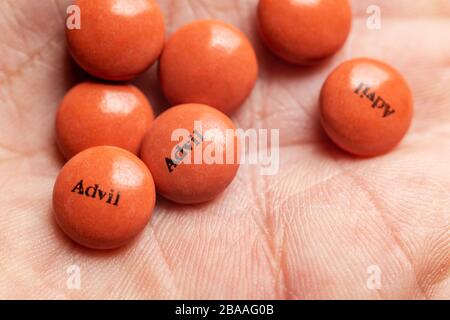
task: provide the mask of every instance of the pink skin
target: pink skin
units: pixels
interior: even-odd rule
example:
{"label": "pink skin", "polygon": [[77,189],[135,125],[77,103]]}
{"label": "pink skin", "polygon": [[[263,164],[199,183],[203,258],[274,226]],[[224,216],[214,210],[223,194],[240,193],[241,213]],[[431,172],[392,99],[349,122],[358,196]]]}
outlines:
{"label": "pink skin", "polygon": [[[234,117],[238,126],[244,128],[281,128],[281,172],[271,177],[260,177],[258,168],[242,166],[237,178],[223,195],[211,203],[194,207],[178,206],[160,198],[151,222],[139,239],[123,249],[105,253],[84,249],[72,242],[59,231],[51,213],[51,194],[54,181],[62,162],[54,141],[54,118],[59,101],[82,73],[71,64],[65,48],[64,30],[61,26],[68,1],[5,0],[0,3],[0,45],[2,56],[0,63],[0,167],[1,192],[0,255],[0,298],[330,298],[450,298],[448,234],[450,175],[450,98],[448,94],[450,45],[450,3],[446,0],[436,1],[381,0],[383,23],[379,32],[365,28],[367,6],[374,1],[352,0],[355,16],[352,34],[343,50],[319,66],[303,69],[290,66],[271,55],[262,45],[255,30],[256,0],[196,1],[159,1],[166,16],[169,32],[197,18],[219,18],[238,26],[254,42],[261,66],[260,79],[252,95]],[[390,63],[402,72],[412,87],[415,100],[415,118],[411,130],[401,145],[392,153],[376,159],[358,159],[341,152],[328,141],[320,128],[317,103],[321,85],[329,72],[342,61],[355,56],[370,56]],[[157,86],[156,67],[135,81],[160,112],[166,104]],[[81,268],[81,290],[68,290],[66,269],[74,263]],[[376,264],[382,272],[380,290],[368,290],[368,268]]]}

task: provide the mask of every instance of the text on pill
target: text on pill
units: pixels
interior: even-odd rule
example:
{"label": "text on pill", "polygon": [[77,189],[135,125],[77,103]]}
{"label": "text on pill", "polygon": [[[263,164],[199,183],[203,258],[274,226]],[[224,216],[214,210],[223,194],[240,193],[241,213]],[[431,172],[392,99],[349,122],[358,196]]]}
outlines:
{"label": "text on pill", "polygon": [[198,131],[194,130],[192,135],[189,136],[189,141],[182,145],[177,145],[175,148],[175,159],[170,158],[166,158],[165,160],[170,174],[171,174],[184,159],[193,149],[193,147],[198,145],[204,141],[204,138]]}
{"label": "text on pill", "polygon": [[110,192],[108,192],[101,190],[99,185],[95,184],[84,189],[84,180],[80,180],[70,192],[75,193],[103,201],[105,198],[107,203],[118,207],[120,199],[120,192],[115,192],[114,190],[110,190]]}
{"label": "text on pill", "polygon": [[372,102],[372,108],[377,109],[382,109],[384,110],[383,114],[383,118],[386,118],[391,115],[395,113],[395,110],[382,98],[374,91],[371,91],[371,88],[367,85],[363,83],[360,83],[360,84],[354,92],[355,94],[359,95],[360,98],[366,98]]}

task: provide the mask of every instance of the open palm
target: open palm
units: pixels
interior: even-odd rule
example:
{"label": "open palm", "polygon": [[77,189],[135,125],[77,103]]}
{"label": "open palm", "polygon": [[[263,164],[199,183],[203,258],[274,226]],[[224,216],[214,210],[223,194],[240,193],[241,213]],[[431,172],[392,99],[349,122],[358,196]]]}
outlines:
{"label": "open palm", "polygon": [[[448,1],[375,0],[382,9],[382,23],[380,31],[366,28],[366,7],[374,1],[353,1],[355,19],[352,33],[344,49],[333,58],[319,66],[306,68],[293,67],[275,58],[261,44],[256,31],[256,0],[186,0],[158,1],[165,13],[169,33],[188,22],[200,18],[218,18],[236,25],[247,34],[255,46],[260,62],[260,79],[251,97],[233,118],[240,128],[281,129],[280,172],[273,176],[261,176],[258,166],[242,166],[236,179],[223,195],[211,203],[197,206],[179,206],[160,198],[150,224],[136,241],[122,249],[104,252],[85,249],[70,241],[57,227],[52,216],[51,196],[54,180],[63,163],[54,142],[54,116],[60,100],[68,89],[85,76],[72,62],[66,50],[63,24],[68,1],[1,0],[0,9],[0,298],[202,298],[206,299],[404,298],[450,298],[449,236],[450,206],[450,94],[450,5]],[[412,129],[399,148],[385,156],[369,160],[352,157],[334,147],[320,130],[317,104],[320,87],[329,72],[340,62],[354,56],[368,56],[383,60],[397,67],[409,81],[415,96],[415,117]],[[134,82],[146,93],[158,113],[169,104],[161,97],[154,68]],[[80,269],[81,282],[79,291],[67,285],[71,265]],[[374,274],[379,281],[370,286]]]}

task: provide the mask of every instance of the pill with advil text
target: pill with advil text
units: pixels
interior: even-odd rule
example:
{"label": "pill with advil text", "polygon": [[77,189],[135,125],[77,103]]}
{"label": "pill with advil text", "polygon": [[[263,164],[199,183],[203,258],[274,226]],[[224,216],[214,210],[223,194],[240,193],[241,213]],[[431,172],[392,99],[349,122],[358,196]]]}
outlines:
{"label": "pill with advil text", "polygon": [[59,108],[56,118],[56,134],[58,146],[65,157],[70,158],[76,154],[88,148],[96,146],[114,146],[123,148],[138,155],[142,140],[153,119],[153,112],[150,104],[143,93],[135,87],[130,85],[120,85],[85,82],[74,87],[65,96]]}
{"label": "pill with advil text", "polygon": [[406,81],[397,71],[387,64],[373,59],[360,58],[345,62],[336,68],[328,78],[323,86],[320,97],[320,108],[322,124],[329,137],[341,148],[353,154],[363,156],[374,156],[386,153],[392,149],[403,139],[411,124],[413,113],[413,101],[411,92]]}
{"label": "pill with advil text", "polygon": [[109,80],[128,80],[147,70],[158,58],[164,45],[165,34],[164,17],[155,0],[78,0],[74,2],[79,8],[68,18],[66,32],[70,52],[79,65],[89,73],[97,77]]}
{"label": "pill with advil text", "polygon": [[229,114],[236,110],[246,99],[250,94],[256,82],[258,71],[258,64],[254,49],[244,34],[233,26],[217,20],[200,20],[187,25],[176,31],[168,41],[161,56],[160,65],[160,78],[163,91],[168,100],[174,105],[186,103],[197,103],[209,105]]}
{"label": "pill with advil text", "polygon": [[238,141],[234,124],[225,114],[209,106],[197,104],[186,104],[171,108],[163,113],[154,121],[143,142],[141,152],[141,158],[147,165],[152,173],[156,186],[157,192],[163,196],[177,203],[188,204],[201,203],[211,200],[224,191],[234,178],[239,168]]}
{"label": "pill with advil text", "polygon": [[258,11],[260,31],[262,38],[266,44],[275,54],[291,63],[308,65],[322,60],[334,54],[343,46],[351,29],[352,19],[351,9],[348,0],[260,0]]}
{"label": "pill with advil text", "polygon": [[63,167],[55,183],[53,194],[53,205],[56,221],[64,232],[77,243],[90,248],[99,249],[110,249],[119,247],[127,243],[140,233],[147,224],[151,216],[155,203],[155,189],[152,177],[148,169],[142,161],[130,152],[114,147],[95,147],[84,151],[75,156]]}

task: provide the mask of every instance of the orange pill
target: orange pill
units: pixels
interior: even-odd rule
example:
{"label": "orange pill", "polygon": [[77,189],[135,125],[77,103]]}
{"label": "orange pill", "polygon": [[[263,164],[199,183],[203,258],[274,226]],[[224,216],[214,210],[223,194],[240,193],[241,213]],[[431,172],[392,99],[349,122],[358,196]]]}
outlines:
{"label": "orange pill", "polygon": [[151,106],[142,92],[134,86],[128,85],[119,85],[85,82],[76,86],[67,93],[60,106],[56,118],[56,135],[58,145],[62,153],[67,159],[88,148],[96,146],[115,146],[123,148],[135,154],[139,153],[141,142],[154,117]]}
{"label": "orange pill", "polygon": [[157,3],[153,0],[78,0],[74,3],[79,7],[80,16],[73,15],[69,17],[66,32],[70,52],[79,65],[89,73],[97,77],[109,80],[128,80],[133,78],[148,69],[158,59],[164,44],[165,34],[164,17]]}
{"label": "orange pill", "polygon": [[234,27],[218,20],[201,20],[187,25],[174,33],[165,46],[160,63],[160,80],[164,94],[172,104],[197,103],[209,105],[229,114],[236,110],[246,99],[250,94],[256,82],[258,71],[258,64],[254,49],[244,34]]}
{"label": "orange pill", "polygon": [[190,204],[206,202],[214,198],[223,191],[233,180],[239,167],[238,156],[238,139],[236,135],[236,129],[232,121],[223,113],[209,106],[198,104],[186,104],[174,107],[161,114],[153,123],[144,140],[142,146],[141,157],[149,168],[153,175],[158,193],[167,198],[177,203]]}
{"label": "orange pill", "polygon": [[361,58],[348,61],[342,64],[335,70],[330,75],[323,86],[320,97],[320,107],[322,124],[329,137],[340,147],[350,153],[361,156],[374,156],[386,153],[392,149],[403,139],[411,124],[413,113],[413,101],[411,92],[404,78],[394,69],[385,63],[365,58]]}
{"label": "orange pill", "polygon": [[258,11],[260,30],[262,38],[266,44],[276,55],[289,62],[302,65],[312,64],[332,55],[338,51],[344,44],[350,32],[352,21],[351,9],[348,0],[260,0]]}
{"label": "orange pill", "polygon": [[151,216],[155,203],[155,189],[152,177],[148,169],[142,161],[134,155],[122,149],[114,147],[94,147],[80,153],[69,161],[62,169],[56,181],[53,192],[53,204],[56,221],[64,232],[77,243],[90,248],[99,249],[110,249],[119,247],[127,243],[140,233],[147,224]]}

